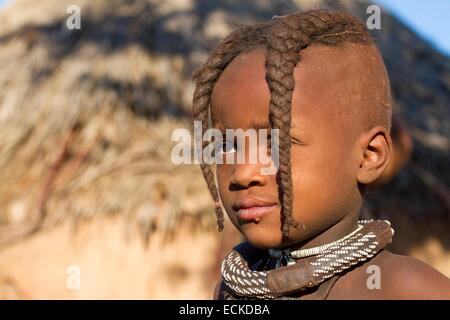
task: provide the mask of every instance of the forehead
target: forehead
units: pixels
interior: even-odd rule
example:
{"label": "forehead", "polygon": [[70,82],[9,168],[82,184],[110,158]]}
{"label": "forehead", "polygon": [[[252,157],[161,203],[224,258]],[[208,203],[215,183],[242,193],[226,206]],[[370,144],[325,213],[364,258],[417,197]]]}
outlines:
{"label": "forehead", "polygon": [[234,125],[249,123],[268,122],[270,94],[269,88],[265,80],[265,49],[255,49],[248,53],[242,54],[235,58],[222,73],[215,85],[213,90],[211,104],[211,110],[213,122],[222,125],[232,125],[225,128],[237,128]]}
{"label": "forehead", "polygon": [[[313,127],[317,132],[321,127],[339,130],[355,123],[355,110],[365,103],[366,91],[371,85],[367,67],[374,60],[378,59],[375,54],[367,54],[367,48],[359,45],[347,45],[339,48],[314,45],[300,51],[300,60],[294,71],[295,88],[293,93],[291,110],[292,118],[292,127]],[[211,109],[214,124],[218,127],[227,128],[249,128],[256,124],[268,124],[270,93],[268,85],[265,79],[265,67],[266,51],[262,48],[258,48],[235,58],[223,72],[213,89]]]}

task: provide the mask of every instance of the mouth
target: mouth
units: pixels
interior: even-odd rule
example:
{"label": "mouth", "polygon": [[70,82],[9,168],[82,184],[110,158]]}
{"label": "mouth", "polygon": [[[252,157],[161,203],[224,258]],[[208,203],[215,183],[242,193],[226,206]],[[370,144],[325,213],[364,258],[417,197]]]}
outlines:
{"label": "mouth", "polygon": [[276,208],[279,207],[279,203],[266,201],[264,200],[246,197],[233,204],[233,209],[236,213],[239,220],[244,221],[254,221],[259,222],[263,216],[270,212]]}

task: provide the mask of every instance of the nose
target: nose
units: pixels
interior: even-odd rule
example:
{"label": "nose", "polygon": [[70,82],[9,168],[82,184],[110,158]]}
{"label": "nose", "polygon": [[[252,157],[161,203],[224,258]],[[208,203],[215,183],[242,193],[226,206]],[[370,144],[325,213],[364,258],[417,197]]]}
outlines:
{"label": "nose", "polygon": [[235,164],[234,166],[232,175],[230,181],[230,190],[245,189],[249,188],[253,186],[262,186],[266,184],[268,180],[268,176],[261,174],[260,166],[256,164]]}

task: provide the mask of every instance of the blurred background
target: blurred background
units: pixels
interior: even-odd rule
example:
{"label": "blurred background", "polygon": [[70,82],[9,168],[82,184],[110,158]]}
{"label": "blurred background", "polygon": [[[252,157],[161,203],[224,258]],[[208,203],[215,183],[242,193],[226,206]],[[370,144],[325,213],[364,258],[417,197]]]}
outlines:
{"label": "blurred background", "polygon": [[[228,222],[223,233],[217,233],[212,202],[199,168],[194,165],[175,166],[170,160],[171,134],[175,128],[191,128],[190,109],[193,89],[191,73],[206,60],[211,49],[237,25],[263,21],[301,9],[332,7],[350,11],[364,21],[369,17],[367,1],[264,0],[255,1],[215,0],[8,0],[0,2],[0,299],[34,299],[39,298],[75,299],[84,298],[128,299],[210,299],[218,277],[220,259],[242,238]],[[363,212],[364,217],[390,219],[396,231],[390,251],[415,256],[450,277],[450,177],[449,160],[450,114],[449,1],[384,1],[374,2],[381,7],[381,28],[372,30],[386,62],[394,96],[395,120],[392,134],[395,145],[394,161],[370,194]],[[67,11],[70,5],[79,6],[81,15],[80,29],[68,29],[67,21],[74,11]]]}

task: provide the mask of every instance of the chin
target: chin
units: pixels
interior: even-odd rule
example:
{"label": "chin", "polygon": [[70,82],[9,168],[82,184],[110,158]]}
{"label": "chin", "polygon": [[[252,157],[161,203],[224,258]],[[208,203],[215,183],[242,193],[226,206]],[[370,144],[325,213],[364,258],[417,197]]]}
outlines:
{"label": "chin", "polygon": [[282,246],[282,241],[281,230],[277,229],[270,228],[270,230],[257,226],[259,225],[251,225],[241,226],[240,229],[241,232],[246,239],[251,245],[260,249],[264,249],[277,248]]}
{"label": "chin", "polygon": [[286,247],[306,240],[315,235],[303,232],[293,235],[293,239],[286,241],[282,236],[280,228],[275,228],[272,226],[260,226],[256,224],[249,225],[243,225],[238,228],[242,234],[251,245],[260,249],[273,249]]}

